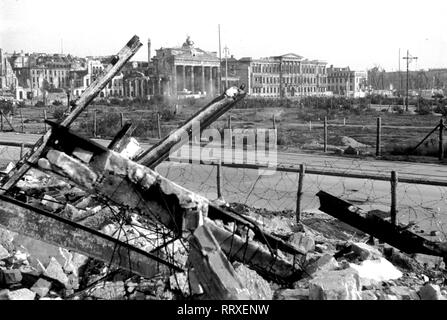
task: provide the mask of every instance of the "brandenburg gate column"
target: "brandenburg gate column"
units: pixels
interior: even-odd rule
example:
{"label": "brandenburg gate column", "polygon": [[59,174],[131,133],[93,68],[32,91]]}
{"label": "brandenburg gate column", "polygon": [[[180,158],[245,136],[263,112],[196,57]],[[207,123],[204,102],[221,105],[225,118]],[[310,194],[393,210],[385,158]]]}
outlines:
{"label": "brandenburg gate column", "polygon": [[214,93],[213,87],[212,72],[212,68],[210,65],[209,70],[209,95],[213,95]]}
{"label": "brandenburg gate column", "polygon": [[194,77],[194,66],[191,66],[191,90],[194,95],[195,90]]}
{"label": "brandenburg gate column", "polygon": [[202,64],[201,71],[201,90],[202,96],[206,90],[205,87],[205,68]]}
{"label": "brandenburg gate column", "polygon": [[181,90],[183,91],[183,89],[187,88],[186,83],[186,66],[184,65],[182,65],[182,86]]}

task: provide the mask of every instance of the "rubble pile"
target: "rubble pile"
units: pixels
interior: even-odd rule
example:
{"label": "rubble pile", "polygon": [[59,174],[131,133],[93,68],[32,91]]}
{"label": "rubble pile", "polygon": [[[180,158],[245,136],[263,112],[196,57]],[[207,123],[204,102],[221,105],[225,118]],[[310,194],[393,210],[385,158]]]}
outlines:
{"label": "rubble pile", "polygon": [[[0,192],[0,300],[61,300],[97,299],[106,300],[194,299],[240,300],[249,299],[348,300],[446,299],[445,264],[439,257],[446,258],[447,245],[429,241],[353,206],[322,191],[318,193],[322,211],[304,212],[298,225],[292,212],[274,213],[226,203],[222,199],[213,202],[163,177],[153,169],[173,152],[191,139],[195,120],[204,129],[245,96],[244,86],[229,88],[169,135],[147,150],[140,150],[137,142],[130,137],[130,124],[125,124],[106,148],[69,130],[69,126],[142,44],[134,36],[75,103],[71,112],[61,123],[46,122],[52,127],[2,180]],[[365,241],[373,242],[369,234],[387,242],[370,247]],[[419,254],[412,256],[399,252],[396,248]]]}

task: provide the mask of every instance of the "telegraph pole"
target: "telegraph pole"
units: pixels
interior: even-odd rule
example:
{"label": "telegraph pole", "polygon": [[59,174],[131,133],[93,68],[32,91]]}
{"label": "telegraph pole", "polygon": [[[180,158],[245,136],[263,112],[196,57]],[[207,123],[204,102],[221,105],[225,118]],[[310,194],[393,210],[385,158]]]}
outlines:
{"label": "telegraph pole", "polygon": [[229,88],[228,87],[228,51],[229,53],[228,48],[227,46],[224,47],[225,59],[225,89]]}
{"label": "telegraph pole", "polygon": [[409,65],[412,60],[416,60],[419,58],[417,57],[410,56],[409,51],[408,49],[407,52],[407,56],[402,58],[406,60],[406,111],[410,110],[409,109]]}
{"label": "telegraph pole", "polygon": [[[220,24],[218,24],[218,28],[219,46],[219,70],[221,70],[222,59],[221,58],[221,39],[220,28]],[[221,85],[222,87],[222,72],[219,72],[219,83],[218,87],[219,93],[220,95],[222,92]]]}

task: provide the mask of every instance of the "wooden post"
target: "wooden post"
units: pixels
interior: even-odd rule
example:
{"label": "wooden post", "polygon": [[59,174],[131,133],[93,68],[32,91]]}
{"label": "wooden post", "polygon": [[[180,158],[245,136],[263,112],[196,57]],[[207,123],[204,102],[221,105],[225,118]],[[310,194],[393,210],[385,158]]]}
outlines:
{"label": "wooden post", "polygon": [[46,133],[47,130],[47,124],[46,122],[47,118],[47,114],[46,110],[47,109],[43,110],[44,124],[44,129]]}
{"label": "wooden post", "polygon": [[391,223],[396,226],[397,218],[396,220],[397,210],[397,192],[398,178],[398,174],[396,171],[392,171],[391,174],[391,211],[390,209]]}
{"label": "wooden post", "polygon": [[1,130],[3,133],[3,113],[1,109],[0,111],[0,122]]}
{"label": "wooden post", "polygon": [[380,157],[381,153],[381,117],[378,117],[377,120],[377,125],[376,142],[376,157]]}
{"label": "wooden post", "polygon": [[160,115],[157,111],[157,125],[158,135],[158,139],[161,139],[162,135],[161,134],[161,128],[160,119]]}
{"label": "wooden post", "polygon": [[305,166],[304,164],[300,164],[300,168],[298,184],[297,196],[296,209],[296,222],[299,223],[300,223],[301,213],[301,201],[303,184],[305,173]]}
{"label": "wooden post", "polygon": [[23,118],[22,111],[20,108],[19,112],[21,120],[21,132],[24,133],[24,123]]}
{"label": "wooden post", "polygon": [[94,110],[93,115],[93,137],[96,137],[97,135],[97,117],[96,110]]}
{"label": "wooden post", "polygon": [[324,152],[327,152],[327,117],[324,117]]}
{"label": "wooden post", "polygon": [[222,199],[222,169],[221,162],[220,159],[217,163],[216,167],[217,171],[216,173],[217,189],[217,195],[218,199]]}
{"label": "wooden post", "polygon": [[24,154],[24,143],[21,143],[20,150],[20,159],[22,159]]}
{"label": "wooden post", "polygon": [[124,117],[123,113],[120,113],[120,123],[121,129],[124,125]]}
{"label": "wooden post", "polygon": [[443,130],[444,128],[443,119],[440,119],[439,130],[439,147],[438,154],[439,160],[443,160],[444,156],[443,138]]}

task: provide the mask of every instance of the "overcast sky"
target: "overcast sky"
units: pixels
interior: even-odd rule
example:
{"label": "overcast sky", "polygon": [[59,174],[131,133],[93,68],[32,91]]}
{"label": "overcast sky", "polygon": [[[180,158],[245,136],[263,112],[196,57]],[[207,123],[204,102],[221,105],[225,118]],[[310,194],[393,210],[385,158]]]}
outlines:
{"label": "overcast sky", "polygon": [[152,40],[152,52],[160,47],[179,46],[190,35],[196,46],[209,51],[218,51],[218,24],[221,24],[222,50],[225,44],[236,58],[250,56],[255,58],[283,54],[292,52],[310,59],[320,59],[336,66],[350,66],[355,69],[364,69],[379,65],[388,70],[398,70],[399,47],[403,56],[407,49],[418,58],[417,63],[412,63],[411,68],[447,67],[447,0],[370,0],[268,0],[221,0],[170,0],[160,1],[138,0],[0,0],[0,47],[9,52],[18,51],[60,53],[63,39],[63,52],[81,56],[115,54],[136,33],[145,45],[136,55],[134,59],[147,60],[147,38]]}

